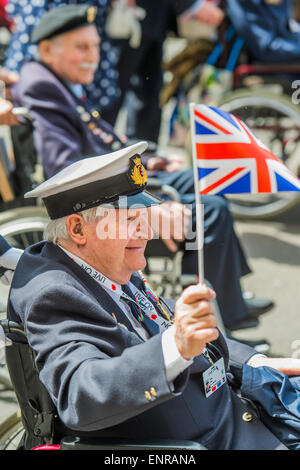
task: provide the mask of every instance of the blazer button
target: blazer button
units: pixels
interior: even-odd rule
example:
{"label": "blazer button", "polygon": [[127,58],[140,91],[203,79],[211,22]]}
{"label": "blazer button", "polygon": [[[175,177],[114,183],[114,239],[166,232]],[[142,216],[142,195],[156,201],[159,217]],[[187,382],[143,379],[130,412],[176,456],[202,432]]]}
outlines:
{"label": "blazer button", "polygon": [[243,412],[242,418],[244,421],[249,422],[253,420],[253,415],[249,412],[245,412],[244,414]]}
{"label": "blazer button", "polygon": [[157,392],[155,388],[153,387],[151,387],[150,390],[151,395],[154,397],[158,396],[157,395]]}
{"label": "blazer button", "polygon": [[151,396],[150,392],[146,390],[144,393],[145,398],[149,401],[151,401]]}

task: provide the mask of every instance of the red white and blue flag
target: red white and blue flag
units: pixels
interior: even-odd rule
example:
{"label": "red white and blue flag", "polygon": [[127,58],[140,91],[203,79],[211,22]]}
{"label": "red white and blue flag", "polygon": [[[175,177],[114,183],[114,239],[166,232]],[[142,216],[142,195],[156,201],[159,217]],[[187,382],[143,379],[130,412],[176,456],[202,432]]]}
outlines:
{"label": "red white and blue flag", "polygon": [[199,180],[199,190],[201,194],[274,193],[292,191],[300,192],[300,181],[253,133],[244,122],[226,111],[215,107],[204,105],[192,105],[191,110],[191,128],[194,132],[193,139],[195,164]]}

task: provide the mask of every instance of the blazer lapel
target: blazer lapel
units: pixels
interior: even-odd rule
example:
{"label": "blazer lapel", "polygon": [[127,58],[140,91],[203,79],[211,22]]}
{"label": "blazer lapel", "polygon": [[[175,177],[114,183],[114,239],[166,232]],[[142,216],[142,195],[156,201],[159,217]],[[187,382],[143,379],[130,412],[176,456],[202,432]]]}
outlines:
{"label": "blazer lapel", "polygon": [[116,320],[120,326],[125,326],[127,330],[131,332],[136,334],[142,341],[144,341],[142,337],[136,331],[121,308],[112,298],[107,291],[98,284],[94,279],[90,278],[93,283],[96,283],[94,294],[101,306],[110,313],[110,311],[112,315]]}

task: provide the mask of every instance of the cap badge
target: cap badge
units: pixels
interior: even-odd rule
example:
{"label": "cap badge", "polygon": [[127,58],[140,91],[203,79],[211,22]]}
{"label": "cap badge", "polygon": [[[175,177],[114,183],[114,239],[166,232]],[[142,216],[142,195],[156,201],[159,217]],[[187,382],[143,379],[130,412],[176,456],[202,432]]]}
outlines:
{"label": "cap badge", "polygon": [[90,23],[94,22],[96,17],[97,11],[97,7],[93,6],[92,6],[87,9],[87,21]]}
{"label": "cap badge", "polygon": [[141,162],[141,158],[139,156],[135,156],[130,158],[130,176],[133,181],[136,185],[142,186],[146,185],[147,179],[147,173],[144,167]]}

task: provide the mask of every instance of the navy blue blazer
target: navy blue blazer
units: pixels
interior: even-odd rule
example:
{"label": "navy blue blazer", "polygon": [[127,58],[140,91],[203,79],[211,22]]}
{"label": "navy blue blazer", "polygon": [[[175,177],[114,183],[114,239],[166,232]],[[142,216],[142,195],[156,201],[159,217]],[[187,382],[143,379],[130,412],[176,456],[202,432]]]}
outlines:
{"label": "navy blue blazer", "polygon": [[[61,434],[81,434],[106,437],[133,438],[189,439],[200,442],[209,449],[278,449],[281,444],[256,415],[255,410],[250,403],[243,400],[235,393],[229,381],[209,397],[205,397],[202,374],[211,365],[203,355],[195,358],[193,365],[175,379],[173,391],[167,382],[160,333],[145,341],[139,337],[129,322],[125,314],[104,289],[58,247],[51,243],[41,242],[26,249],[18,264],[12,284],[8,305],[8,318],[24,323],[29,343],[36,353],[36,362],[40,377],[47,389],[57,409],[62,425]],[[242,366],[255,352],[252,348],[231,340],[227,341],[221,336],[209,347],[210,355],[216,359],[223,356],[229,377],[242,377]],[[143,284],[135,272],[130,280],[142,290]],[[245,412],[251,412],[253,417],[251,421],[242,420]]]}
{"label": "navy blue blazer", "polygon": [[300,58],[300,32],[293,32],[289,25],[289,20],[293,17],[291,0],[283,0],[273,3],[266,0],[226,0],[226,8],[231,21],[239,35],[244,38],[246,47],[253,59],[265,63],[283,63],[298,62]]}
{"label": "navy blue blazer", "polygon": [[13,99],[16,106],[23,106],[27,108],[34,118],[34,139],[37,152],[41,158],[46,179],[52,176],[66,166],[85,157],[108,153],[121,147],[122,143],[115,133],[111,125],[102,120],[97,110],[88,109],[84,101],[76,96],[71,90],[69,86],[44,64],[34,61],[27,61],[22,67],[20,74],[20,80],[12,90]]}

